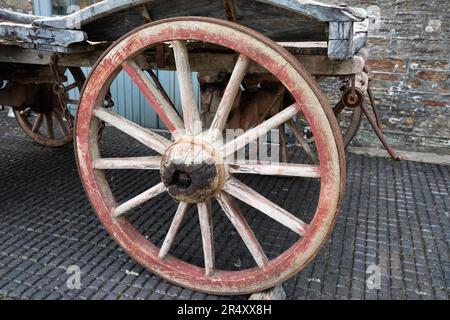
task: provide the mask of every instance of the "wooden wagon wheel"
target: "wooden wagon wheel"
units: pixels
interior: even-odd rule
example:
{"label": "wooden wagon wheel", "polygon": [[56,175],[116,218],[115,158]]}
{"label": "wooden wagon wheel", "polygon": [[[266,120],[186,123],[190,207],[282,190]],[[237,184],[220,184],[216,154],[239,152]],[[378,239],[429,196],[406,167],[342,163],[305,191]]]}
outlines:
{"label": "wooden wagon wheel", "polygon": [[[337,215],[339,201],[342,194],[345,172],[342,143],[336,121],[315,82],[290,54],[271,40],[245,27],[230,22],[209,18],[185,17],[162,20],[141,27],[124,36],[105,52],[92,71],[82,94],[76,120],[75,145],[77,164],[85,190],[99,218],[108,231],[137,262],[168,281],[194,290],[217,294],[244,294],[270,288],[296,274],[315,256],[331,231]],[[251,63],[259,64],[278,78],[295,99],[295,103],[226,144],[221,144],[222,131],[246,70]],[[224,158],[295,116],[302,109],[316,137],[319,165],[275,163],[226,164]],[[238,56],[236,64],[210,128],[205,131],[198,127],[199,119],[194,94],[186,44],[194,41],[207,42],[234,50]],[[311,222],[305,222],[268,199],[238,179],[236,173],[247,174],[274,175],[296,179],[311,178],[320,179],[320,192]],[[153,131],[144,128],[102,107],[102,102],[112,81],[122,69],[126,72],[147,98],[172,135],[174,142]],[[184,118],[180,117],[171,104],[143,72],[135,59],[140,52],[161,43],[172,43],[179,82]],[[254,259],[256,266],[240,270],[220,270],[215,267],[211,201],[217,201],[243,241]],[[167,191],[179,204],[170,228],[160,248],[138,231],[127,216],[133,209]],[[273,259],[268,258],[235,199],[245,202],[293,233],[297,238],[295,243]],[[188,206],[197,206],[205,265],[197,266],[182,260],[169,253]],[[124,158],[102,158],[97,139],[99,121],[104,121],[155,151],[159,156]],[[107,179],[106,170],[133,169],[160,170],[162,181],[130,199],[118,204]]]}
{"label": "wooden wagon wheel", "polygon": [[[72,142],[73,138],[73,134],[65,115],[70,113],[62,111],[56,100],[56,95],[54,96],[55,104],[47,109],[51,109],[47,112],[42,113],[28,108],[28,109],[21,110],[13,109],[15,117],[19,125],[28,136],[32,138],[35,142],[48,147],[60,147]],[[81,68],[67,68],[73,77],[74,82],[65,86],[64,90],[67,95],[71,92],[77,90],[80,92],[85,81],[85,77]]]}

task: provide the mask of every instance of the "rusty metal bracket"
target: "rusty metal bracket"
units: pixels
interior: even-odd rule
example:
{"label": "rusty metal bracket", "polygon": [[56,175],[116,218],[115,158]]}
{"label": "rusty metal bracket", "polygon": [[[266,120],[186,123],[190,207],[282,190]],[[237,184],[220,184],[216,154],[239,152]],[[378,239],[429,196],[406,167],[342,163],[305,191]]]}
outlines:
{"label": "rusty metal bracket", "polygon": [[361,104],[360,107],[363,112],[368,120],[373,129],[378,137],[380,141],[383,145],[392,158],[397,161],[402,160],[402,158],[401,157],[397,155],[396,151],[389,145],[376,121],[376,120],[369,111],[364,104]]}
{"label": "rusty metal bracket", "polygon": [[145,4],[138,6],[138,9],[145,23],[148,23],[153,21],[149,13]]}
{"label": "rusty metal bracket", "polygon": [[155,84],[157,88],[163,95],[167,101],[172,107],[178,115],[182,118],[181,114],[179,112],[176,108],[174,104],[167,93],[163,86],[159,80],[157,75],[156,75],[152,69],[145,69],[152,79]]}
{"label": "rusty metal bracket", "polygon": [[375,118],[377,125],[380,129],[381,130],[382,130],[381,126],[382,127],[378,109],[376,106],[375,101],[373,96],[372,91],[370,87],[370,81],[367,88],[367,91],[370,102]]}
{"label": "rusty metal bracket", "polygon": [[341,87],[342,94],[340,99],[333,109],[333,112],[336,117],[343,111],[345,107],[356,108],[360,106],[364,101],[364,92],[358,87],[356,87],[356,80],[354,75],[348,78],[347,84],[346,84]]}
{"label": "rusty metal bracket", "polygon": [[236,13],[234,2],[233,0],[224,0],[224,6],[227,19],[228,20],[233,22],[237,22]]}
{"label": "rusty metal bracket", "polygon": [[370,67],[367,65],[365,65],[362,71],[366,73],[368,77],[367,92],[373,112],[375,116],[376,121],[379,128],[382,129],[381,118],[380,118],[378,109],[376,105],[374,97],[370,86],[372,79],[372,73]]}
{"label": "rusty metal bracket", "polygon": [[379,113],[374,100],[373,94],[370,87],[370,71],[366,66],[363,71],[363,72],[367,74],[367,85],[366,90],[373,112],[373,116],[364,104],[364,94],[363,90],[356,86],[356,79],[355,75],[349,77],[346,85],[341,88],[342,94],[341,98],[333,109],[333,112],[336,117],[342,112],[345,107],[360,108],[368,120],[375,133],[386,150],[394,160],[401,160],[401,157],[397,155],[396,151],[389,145],[382,131]]}
{"label": "rusty metal bracket", "polygon": [[54,77],[55,81],[53,88],[54,92],[57,96],[60,107],[68,123],[69,127],[72,132],[74,125],[73,118],[68,109],[67,106],[66,89],[62,83],[58,68],[57,61],[57,55],[53,53],[51,57],[50,68],[52,73]]}
{"label": "rusty metal bracket", "polygon": [[333,112],[336,117],[344,110],[345,106],[345,105],[342,100],[343,99],[340,99],[335,106],[334,108],[333,106]]}
{"label": "rusty metal bracket", "polygon": [[[112,98],[112,95],[110,90],[109,89],[105,97],[104,104],[104,108],[108,108],[109,109],[113,107],[114,107],[115,104]],[[104,129],[105,129],[106,125],[106,123],[102,120],[101,120],[98,126],[98,134],[97,139],[100,141],[102,137]]]}

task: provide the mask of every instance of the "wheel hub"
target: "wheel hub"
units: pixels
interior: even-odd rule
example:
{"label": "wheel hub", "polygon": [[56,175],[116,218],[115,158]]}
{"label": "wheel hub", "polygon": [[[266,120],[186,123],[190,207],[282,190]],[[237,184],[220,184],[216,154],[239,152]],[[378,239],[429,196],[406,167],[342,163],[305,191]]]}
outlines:
{"label": "wheel hub", "polygon": [[224,167],[220,162],[216,151],[207,143],[190,139],[176,142],[169,147],[162,157],[161,168],[161,178],[169,194],[178,201],[182,201],[190,203],[196,203],[201,202],[211,197],[219,190],[224,178]]}
{"label": "wheel hub", "polygon": [[364,100],[364,93],[358,88],[354,88],[355,92],[353,93],[351,88],[349,87],[343,92],[342,97],[342,101],[344,102],[345,106],[352,108],[358,107]]}

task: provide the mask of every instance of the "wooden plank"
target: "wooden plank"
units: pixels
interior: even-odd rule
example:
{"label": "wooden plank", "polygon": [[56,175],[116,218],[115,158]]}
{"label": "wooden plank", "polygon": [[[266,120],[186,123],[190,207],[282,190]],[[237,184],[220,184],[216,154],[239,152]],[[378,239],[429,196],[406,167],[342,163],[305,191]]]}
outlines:
{"label": "wooden plank", "polygon": [[[295,55],[308,72],[314,75],[350,75],[358,73],[363,70],[366,56],[357,55],[345,60],[331,60],[325,55]],[[190,58],[191,70],[197,72],[222,72],[231,73],[235,64],[235,57],[233,54],[213,53],[191,53]],[[27,49],[11,46],[0,46],[0,62],[18,63],[44,65],[48,65],[51,60],[51,52],[42,51],[31,49]],[[84,53],[58,54],[58,63],[62,66],[92,66],[104,50],[98,50],[94,48],[92,51]],[[175,65],[169,64],[163,67],[159,68],[154,60],[146,64],[139,61],[139,65],[154,69],[170,71],[175,71]],[[248,73],[264,73],[268,72],[251,62],[248,68]],[[144,56],[140,59],[144,61]]]}
{"label": "wooden plank", "polygon": [[65,16],[59,17],[53,17],[34,20],[34,25],[40,26],[44,26],[59,29],[78,29],[82,26],[91,22],[120,11],[150,2],[150,0],[106,0],[97,3]]}
{"label": "wooden plank", "polygon": [[[346,60],[331,60],[325,55],[295,55],[295,56],[305,68],[309,72],[314,75],[328,75],[339,76],[350,75],[361,72],[364,67],[364,59],[358,56],[354,56]],[[235,56],[232,54],[216,53],[190,53],[190,63],[192,71],[199,72],[221,72],[232,73],[235,63]],[[267,71],[254,63],[250,62],[247,73],[267,73]],[[160,68],[161,70],[174,71],[176,66],[169,64]],[[149,68],[158,68],[155,61],[149,61]]]}
{"label": "wooden plank", "polygon": [[361,21],[368,14],[363,10],[358,10],[345,6],[329,5],[315,1],[301,0],[259,0],[260,2],[264,2],[293,11],[300,12],[308,16],[316,19],[320,21]]}
{"label": "wooden plank", "polygon": [[15,22],[29,24],[33,22],[35,20],[45,18],[42,16],[33,15],[29,14],[25,14],[5,9],[1,8],[0,9],[0,20],[3,20]]}
{"label": "wooden plank", "polygon": [[337,22],[330,22],[329,25],[328,55],[329,59],[343,60],[347,58],[350,54],[351,43],[353,35],[353,22]]}
{"label": "wooden plank", "polygon": [[[33,20],[34,25],[58,29],[73,30],[77,29],[87,31],[92,41],[113,41],[127,32],[147,22],[149,17],[142,15],[142,8],[149,10],[152,21],[161,19],[180,16],[203,16],[223,19],[227,19],[223,1],[199,0],[194,2],[155,0],[105,0],[64,17],[55,17]],[[234,0],[237,22],[276,40],[326,40],[326,23],[333,21],[346,21],[350,22],[361,21],[366,18],[367,14],[363,9],[323,4],[315,1],[296,0]],[[108,21],[126,21],[127,23],[112,25]]]}
{"label": "wooden plank", "polygon": [[[288,9],[265,2],[250,0],[233,0],[235,4],[236,14],[236,18],[239,24],[246,26],[268,37],[277,41],[302,41],[306,40],[317,41],[326,41],[327,37],[326,32],[327,22],[323,22],[305,15],[297,11]],[[223,3],[223,1],[217,0],[176,1],[174,6],[174,1],[154,0],[149,6],[154,20],[179,16],[201,16],[222,19],[227,19]]]}
{"label": "wooden plank", "polygon": [[8,22],[0,22],[0,39],[12,41],[31,43],[37,46],[42,45],[66,47],[73,44],[83,42],[87,40],[87,34],[82,31],[68,30],[57,30],[35,27],[30,24],[26,25],[18,23]]}
{"label": "wooden plank", "polygon": [[[165,9],[157,12],[157,15],[172,16],[183,15],[183,10],[186,16],[193,13],[186,14],[182,6],[185,1],[170,1],[169,6],[162,7],[161,4],[167,4],[167,1],[148,0],[105,0],[85,8],[70,15],[62,17],[56,17],[34,20],[34,25],[44,26],[62,29],[77,29],[91,22],[110,15],[114,13],[145,4],[153,7]],[[279,8],[288,12],[292,12],[304,15],[322,22],[333,21],[361,21],[367,14],[364,10],[347,7],[324,4],[316,1],[300,0],[255,0],[255,4],[266,4],[270,7]],[[202,2],[197,15],[209,16],[214,12],[210,6]],[[248,1],[235,1],[236,9],[246,5],[249,6]],[[220,3],[223,12],[222,16],[225,17],[225,13],[223,7],[223,3]],[[262,13],[255,10],[254,15]],[[191,1],[190,6],[194,5]]]}
{"label": "wooden plank", "polygon": [[[5,80],[14,80],[14,82],[25,84],[30,83],[34,84],[39,83],[54,83],[54,76],[49,66],[32,65],[0,63],[0,79]],[[62,75],[61,80],[63,82],[67,81],[66,77]]]}
{"label": "wooden plank", "polygon": [[[5,45],[1,45],[0,41],[0,62],[45,65],[49,65],[51,61],[52,51],[47,51],[37,50],[33,48],[22,48],[17,46]],[[102,49],[95,49],[95,47],[86,47],[85,52],[81,53],[61,54],[57,54],[58,58],[58,64],[62,66],[87,67],[93,65],[101,54],[102,54],[104,45],[101,45]]]}
{"label": "wooden plank", "polygon": [[365,21],[357,23],[351,22],[329,22],[328,57],[332,60],[344,60],[350,58],[366,44],[368,32],[368,18]]}

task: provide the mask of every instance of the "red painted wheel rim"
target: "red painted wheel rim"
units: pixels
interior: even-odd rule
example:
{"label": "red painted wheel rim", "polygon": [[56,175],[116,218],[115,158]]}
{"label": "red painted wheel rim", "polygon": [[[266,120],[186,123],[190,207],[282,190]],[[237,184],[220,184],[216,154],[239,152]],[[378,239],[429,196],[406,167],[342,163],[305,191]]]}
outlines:
{"label": "red painted wheel rim", "polygon": [[[99,218],[108,231],[117,241],[136,261],[161,277],[178,285],[200,291],[217,294],[240,294],[254,292],[269,288],[291,277],[303,268],[317,253],[331,231],[335,221],[341,189],[341,176],[338,149],[333,128],[325,112],[323,100],[320,92],[314,84],[309,86],[314,82],[302,67],[292,62],[290,54],[275,43],[247,28],[218,19],[187,17],[163,20],[143,26],[126,35],[116,42],[99,60],[84,87],[77,115],[75,133],[75,146],[78,167],[85,190]],[[213,277],[205,277],[203,268],[197,267],[170,256],[162,261],[158,257],[158,248],[137,231],[125,218],[113,218],[110,211],[115,202],[110,190],[101,185],[106,183],[104,176],[95,172],[92,166],[92,151],[89,139],[93,116],[92,112],[98,98],[104,95],[112,80],[120,69],[121,62],[154,44],[172,40],[196,40],[219,44],[244,54],[270,71],[288,88],[310,122],[312,131],[319,134],[315,135],[321,166],[321,190],[316,212],[309,228],[309,232],[281,255],[271,261],[265,269],[255,268],[238,271],[216,271]]]}

